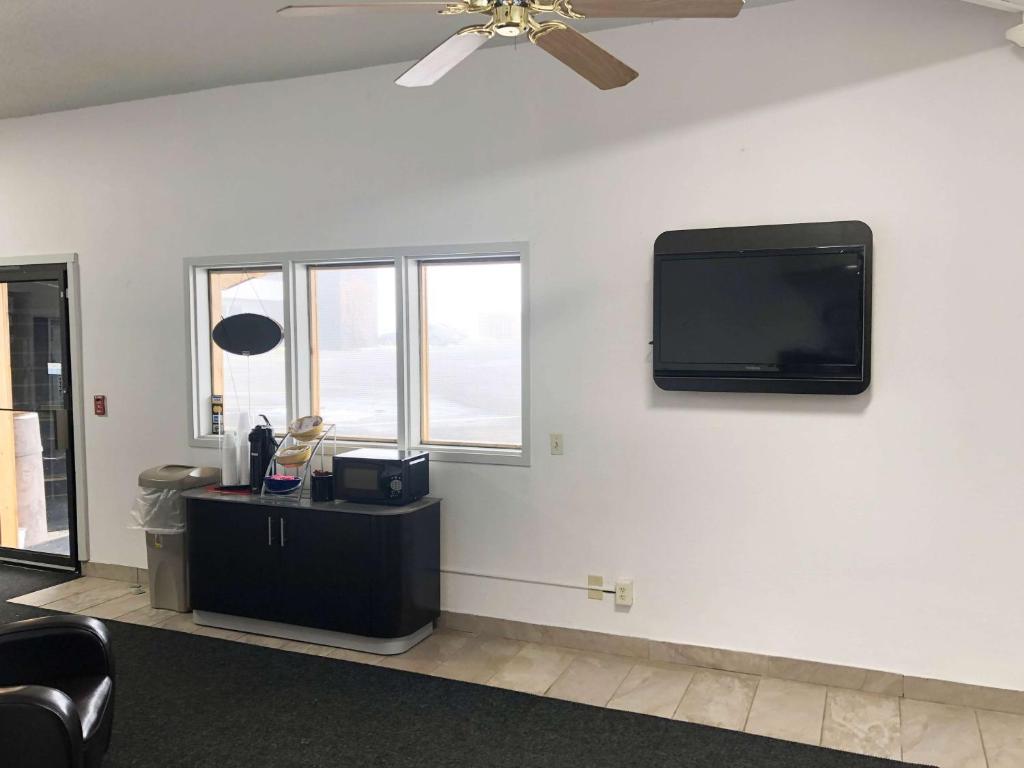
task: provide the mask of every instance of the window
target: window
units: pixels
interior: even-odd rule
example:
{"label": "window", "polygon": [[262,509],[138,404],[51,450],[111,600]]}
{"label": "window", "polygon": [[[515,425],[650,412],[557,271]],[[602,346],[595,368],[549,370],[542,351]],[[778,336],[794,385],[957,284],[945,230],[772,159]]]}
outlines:
{"label": "window", "polygon": [[[253,418],[264,413],[279,430],[296,417],[316,413],[335,426],[335,438],[340,446],[389,445],[404,449],[426,449],[438,460],[528,464],[528,371],[525,342],[524,245],[508,244],[502,246],[297,253],[187,261],[192,316],[192,444],[215,447],[210,414],[211,395],[223,395],[226,428],[232,429],[251,395]],[[225,354],[209,342],[211,329],[221,317],[242,312],[266,314],[284,325],[286,343],[270,353],[248,359]]]}
{"label": "window", "polygon": [[355,264],[309,268],[309,287],[311,411],[335,425],[338,438],[356,441],[398,442],[398,398],[396,328],[395,271],[394,264]]}
{"label": "window", "polygon": [[419,264],[420,306],[421,416],[421,439],[424,444],[480,446],[498,448],[518,448],[522,446],[521,371],[521,281],[519,260],[494,259],[482,261],[426,261]]}
{"label": "window", "polygon": [[[223,396],[224,426],[234,430],[241,412],[248,412],[251,423],[261,414],[266,415],[273,425],[287,425],[285,381],[285,355],[283,344],[268,353],[251,357],[226,353],[214,344],[210,344],[210,375],[211,395]],[[245,313],[259,314],[270,317],[283,325],[284,314],[282,272],[280,268],[208,270],[209,312],[211,330],[222,318]]]}

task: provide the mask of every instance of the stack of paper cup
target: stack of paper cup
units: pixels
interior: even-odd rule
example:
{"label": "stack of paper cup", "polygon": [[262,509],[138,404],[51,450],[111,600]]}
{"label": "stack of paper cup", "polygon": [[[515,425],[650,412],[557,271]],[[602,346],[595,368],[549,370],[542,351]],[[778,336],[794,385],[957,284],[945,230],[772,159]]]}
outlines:
{"label": "stack of paper cup", "polygon": [[250,430],[249,414],[243,411],[239,416],[237,432],[237,469],[238,475],[237,484],[242,485],[248,485],[250,482],[250,455],[248,438]]}
{"label": "stack of paper cup", "polygon": [[227,432],[221,436],[221,447],[222,485],[229,486],[239,484],[238,475],[238,452],[236,436],[235,432]]}

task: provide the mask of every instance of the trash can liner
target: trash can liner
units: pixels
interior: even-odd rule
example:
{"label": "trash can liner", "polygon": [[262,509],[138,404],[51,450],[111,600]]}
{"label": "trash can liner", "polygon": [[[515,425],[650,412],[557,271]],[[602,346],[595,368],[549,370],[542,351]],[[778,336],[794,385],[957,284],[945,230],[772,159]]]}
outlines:
{"label": "trash can liner", "polygon": [[130,522],[128,527],[132,529],[144,529],[153,533],[171,534],[183,532],[185,528],[185,505],[180,490],[151,488],[140,487],[130,513]]}
{"label": "trash can liner", "polygon": [[221,475],[219,468],[195,467],[184,465],[168,464],[144,470],[139,476],[139,485],[136,499],[129,513],[129,528],[145,530],[152,533],[167,534],[182,533],[186,528],[185,505],[181,493],[186,490],[220,483]]}

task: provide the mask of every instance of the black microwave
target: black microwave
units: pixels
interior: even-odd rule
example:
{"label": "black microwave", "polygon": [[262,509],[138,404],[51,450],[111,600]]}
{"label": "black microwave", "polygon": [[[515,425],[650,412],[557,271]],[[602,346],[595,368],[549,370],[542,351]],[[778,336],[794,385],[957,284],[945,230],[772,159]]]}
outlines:
{"label": "black microwave", "polygon": [[400,506],[422,498],[429,493],[429,453],[421,451],[405,451],[393,449],[359,449],[333,457],[333,470],[335,499],[357,502]]}

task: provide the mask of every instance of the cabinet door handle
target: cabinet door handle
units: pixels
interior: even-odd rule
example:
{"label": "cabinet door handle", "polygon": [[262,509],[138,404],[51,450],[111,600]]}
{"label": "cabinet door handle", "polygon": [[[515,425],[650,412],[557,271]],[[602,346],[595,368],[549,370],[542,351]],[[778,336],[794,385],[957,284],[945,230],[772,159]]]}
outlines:
{"label": "cabinet door handle", "polygon": [[270,516],[268,514],[267,519],[267,528],[268,542],[268,546],[272,546],[272,521]]}
{"label": "cabinet door handle", "polygon": [[285,530],[285,522],[283,516],[280,520],[280,541],[281,547],[284,547],[286,543]]}

